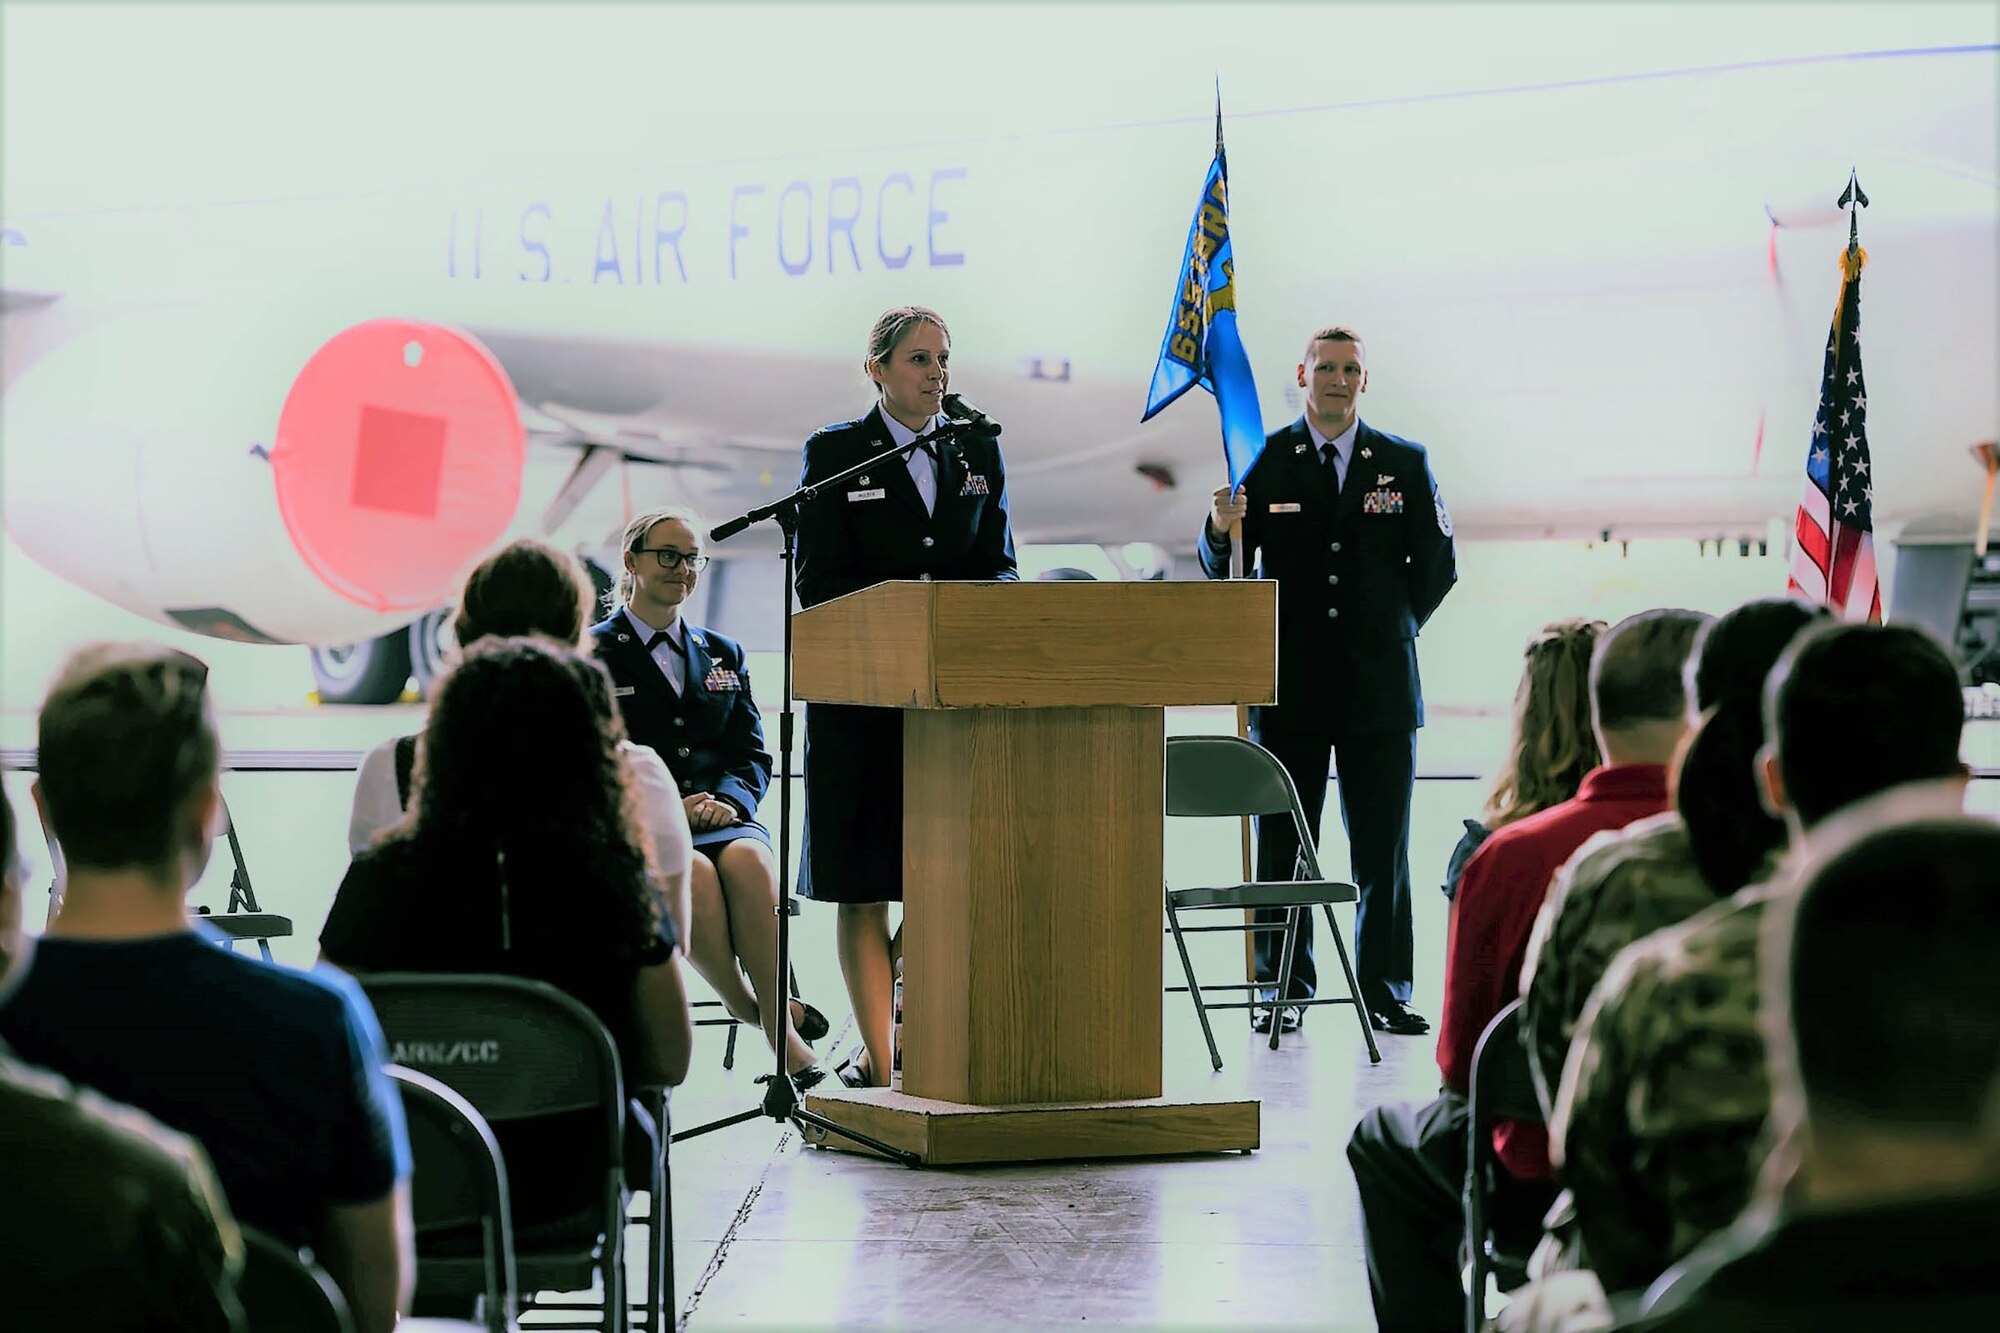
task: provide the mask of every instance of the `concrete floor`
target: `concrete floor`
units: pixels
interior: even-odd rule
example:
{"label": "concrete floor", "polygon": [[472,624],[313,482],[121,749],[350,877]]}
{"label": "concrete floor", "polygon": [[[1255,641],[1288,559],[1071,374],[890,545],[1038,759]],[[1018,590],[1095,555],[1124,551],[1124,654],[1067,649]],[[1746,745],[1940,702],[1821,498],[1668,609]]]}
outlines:
{"label": "concrete floor", "polygon": [[[678,1315],[683,1328],[1288,1327],[1372,1329],[1357,1205],[1344,1157],[1346,1138],[1363,1110],[1383,1100],[1432,1096],[1438,1080],[1431,1039],[1382,1037],[1383,1061],[1371,1067],[1351,1012],[1329,1006],[1312,1012],[1304,1029],[1272,1053],[1239,1013],[1217,1017],[1225,1068],[1213,1074],[1186,998],[1170,995],[1167,1008],[1167,1089],[1259,1098],[1263,1144],[1258,1152],[1131,1161],[912,1170],[863,1155],[805,1147],[794,1131],[760,1119],[677,1145],[673,1159]],[[683,1129],[751,1103],[765,1048],[743,1040],[736,1074],[720,1074],[721,1031],[701,1033],[697,1073],[675,1099],[674,1120]]]}

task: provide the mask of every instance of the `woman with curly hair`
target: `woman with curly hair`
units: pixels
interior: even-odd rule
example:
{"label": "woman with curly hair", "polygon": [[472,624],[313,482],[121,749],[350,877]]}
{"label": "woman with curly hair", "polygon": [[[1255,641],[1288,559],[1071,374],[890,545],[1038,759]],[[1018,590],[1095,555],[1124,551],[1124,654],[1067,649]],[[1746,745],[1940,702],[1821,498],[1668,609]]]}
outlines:
{"label": "woman with curly hair", "polygon": [[[649,849],[620,749],[624,736],[603,668],[574,650],[544,639],[487,637],[470,646],[438,686],[416,763],[410,816],[386,832],[351,863],[319,938],[324,961],[352,971],[498,972],[543,981],[575,997],[600,1018],[613,1036],[631,1083],[678,1084],[687,1072],[693,1031],[675,953],[676,931],[649,872]],[[579,1205],[573,1173],[516,1170],[514,1164],[559,1159],[560,1126],[536,1124],[534,1143],[505,1144],[519,1217],[547,1219]]]}
{"label": "woman with curly hair", "polygon": [[1547,623],[1526,646],[1522,675],[1515,694],[1512,732],[1507,758],[1477,820],[1464,820],[1464,833],[1449,859],[1443,890],[1452,899],[1466,864],[1493,831],[1575,797],[1584,776],[1601,762],[1592,722],[1588,683],[1591,658],[1597,638],[1607,628],[1604,621],[1570,618]]}
{"label": "woman with curly hair", "polygon": [[[489,636],[539,635],[579,649],[596,593],[579,558],[545,541],[523,537],[488,554],[468,575],[461,591],[453,630],[461,648]],[[628,784],[638,793],[642,824],[655,871],[684,956],[694,935],[690,871],[692,835],[673,776],[656,750],[626,741],[620,748]],[[407,815],[419,735],[409,735],[384,741],[362,758],[348,824],[350,853],[357,855]]]}

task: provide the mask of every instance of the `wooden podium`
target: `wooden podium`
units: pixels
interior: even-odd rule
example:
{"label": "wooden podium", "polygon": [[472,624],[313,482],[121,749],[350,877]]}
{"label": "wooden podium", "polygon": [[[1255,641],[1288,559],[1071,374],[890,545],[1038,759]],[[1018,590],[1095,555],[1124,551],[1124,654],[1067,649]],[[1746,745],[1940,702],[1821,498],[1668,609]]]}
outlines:
{"label": "wooden podium", "polygon": [[794,693],[802,700],[904,709],[904,977],[903,1090],[815,1088],[806,1104],[831,1118],[939,1164],[1155,1155],[1258,1147],[1258,1102],[1162,1098],[1164,707],[1275,701],[1276,584],[1265,581],[1116,583],[888,582],[799,613],[794,622]]}

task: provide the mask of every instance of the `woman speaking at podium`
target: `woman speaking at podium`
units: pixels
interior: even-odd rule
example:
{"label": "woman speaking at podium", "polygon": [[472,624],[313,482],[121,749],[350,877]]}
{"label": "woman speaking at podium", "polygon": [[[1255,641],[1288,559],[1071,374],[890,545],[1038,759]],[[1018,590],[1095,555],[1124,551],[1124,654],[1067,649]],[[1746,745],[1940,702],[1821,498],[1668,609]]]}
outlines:
{"label": "woman speaking at podium", "polygon": [[[877,392],[877,403],[862,418],[821,428],[804,444],[802,486],[836,475],[896,445],[908,453],[854,477],[800,509],[796,587],[804,608],[889,580],[1014,580],[1018,577],[997,431],[957,430],[945,405],[951,337],[937,312],[914,306],[887,310],[870,331],[863,368]],[[866,1054],[840,1071],[850,1086],[887,1085],[890,1073],[893,970],[888,904],[902,901],[902,715],[893,709],[813,703],[805,707],[805,824],[798,892],[816,901],[838,904],[837,951]]]}

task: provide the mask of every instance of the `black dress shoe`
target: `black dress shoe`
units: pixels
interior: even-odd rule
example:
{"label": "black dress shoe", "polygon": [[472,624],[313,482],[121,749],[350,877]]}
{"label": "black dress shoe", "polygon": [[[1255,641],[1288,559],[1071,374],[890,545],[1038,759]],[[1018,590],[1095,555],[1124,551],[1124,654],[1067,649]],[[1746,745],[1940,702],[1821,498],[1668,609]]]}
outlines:
{"label": "black dress shoe", "polygon": [[[1294,1005],[1285,1005],[1278,1011],[1281,1015],[1280,1034],[1288,1034],[1298,1031],[1302,1025],[1304,1008]],[[1268,1035],[1271,1029],[1272,1010],[1268,1008],[1252,1010],[1251,1025],[1255,1033]]]}
{"label": "black dress shoe", "polygon": [[1376,1030],[1397,1035],[1421,1035],[1429,1032],[1431,1026],[1427,1020],[1403,1003],[1396,1000],[1390,1000],[1369,1008],[1369,1020]]}
{"label": "black dress shoe", "polygon": [[867,1070],[862,1067],[862,1061],[866,1058],[865,1051],[858,1049],[834,1067],[833,1072],[844,1086],[851,1088],[866,1088],[874,1085],[871,1076],[872,1070]]}
{"label": "black dress shoe", "polygon": [[812,1005],[802,1000],[795,1000],[801,1007],[802,1017],[793,1024],[794,1031],[804,1043],[811,1044],[826,1036],[830,1029],[830,1025],[826,1017]]}
{"label": "black dress shoe", "polygon": [[[796,1089],[803,1093],[823,1082],[828,1076],[828,1072],[823,1066],[813,1065],[792,1073],[791,1078]],[[768,1084],[773,1076],[769,1074],[757,1076],[753,1081],[759,1084]]]}

